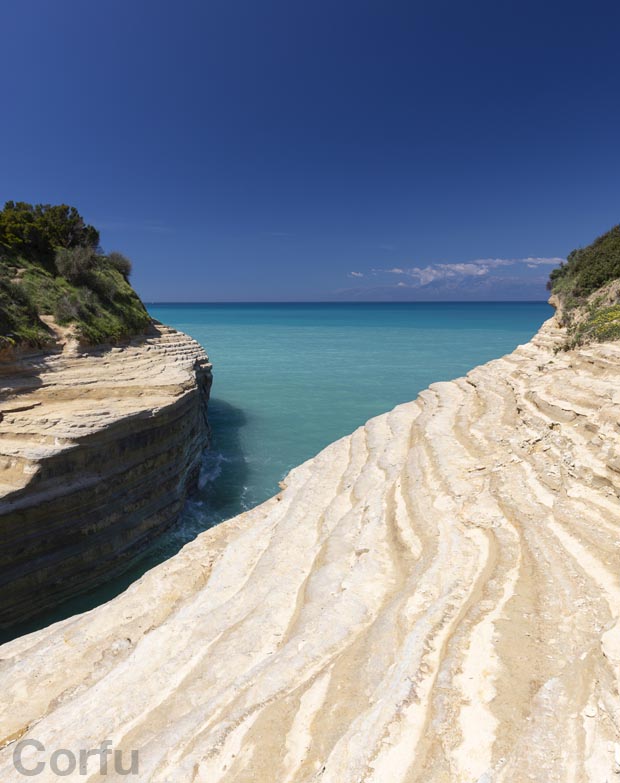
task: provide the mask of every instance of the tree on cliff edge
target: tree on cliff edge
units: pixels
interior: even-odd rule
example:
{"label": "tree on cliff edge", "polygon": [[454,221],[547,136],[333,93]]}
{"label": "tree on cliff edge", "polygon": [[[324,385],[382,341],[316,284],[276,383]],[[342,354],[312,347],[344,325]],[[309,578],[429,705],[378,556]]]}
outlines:
{"label": "tree on cliff edge", "polygon": [[7,201],[0,213],[0,249],[5,256],[22,256],[42,264],[52,270],[56,250],[80,247],[89,248],[94,251],[99,245],[99,233],[93,226],[86,224],[76,208],[64,204],[60,205],[39,204],[33,205],[23,202]]}
{"label": "tree on cliff edge", "polygon": [[86,223],[76,208],[65,204],[55,205],[8,201],[0,212],[0,350],[21,345],[34,345],[42,347],[52,340],[50,321],[40,317],[49,316],[57,326],[70,327],[77,338],[84,344],[98,344],[114,342],[143,332],[151,323],[151,318],[129,282],[132,262],[119,252],[105,254],[99,245],[99,231]]}

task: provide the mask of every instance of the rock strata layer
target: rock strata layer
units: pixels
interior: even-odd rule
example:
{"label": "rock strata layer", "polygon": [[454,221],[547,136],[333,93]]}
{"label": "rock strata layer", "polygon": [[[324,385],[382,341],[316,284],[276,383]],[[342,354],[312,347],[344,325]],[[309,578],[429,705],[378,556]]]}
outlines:
{"label": "rock strata layer", "polygon": [[201,346],[186,335],[159,325],[146,336],[121,347],[80,352],[76,344],[58,353],[31,355],[0,365],[0,623],[5,625],[27,617],[109,578],[176,519],[188,492],[196,483],[201,453],[209,441],[206,413],[212,368]]}
{"label": "rock strata layer", "polygon": [[[12,765],[19,739],[37,739],[48,754],[29,748],[22,762],[31,766],[57,748],[92,749],[108,739],[128,763],[130,749],[139,750],[139,781],[225,783],[400,783],[558,783],[613,780],[620,765],[620,344],[599,344],[564,354],[552,352],[564,334],[549,321],[533,341],[453,382],[435,384],[413,401],[373,420],[290,473],[279,496],[207,532],[108,604],[0,647],[0,780],[23,780]],[[91,758],[89,780],[98,779],[99,759]],[[38,780],[55,780],[48,764]],[[132,779],[116,774],[110,761],[109,780]]]}

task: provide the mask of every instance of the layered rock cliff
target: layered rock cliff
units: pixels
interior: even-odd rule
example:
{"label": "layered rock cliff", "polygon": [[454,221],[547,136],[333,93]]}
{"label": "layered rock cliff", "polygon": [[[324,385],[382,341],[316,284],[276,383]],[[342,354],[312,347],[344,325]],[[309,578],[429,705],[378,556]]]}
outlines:
{"label": "layered rock cliff", "polygon": [[61,351],[32,353],[0,362],[0,625],[20,620],[110,578],[176,519],[188,492],[196,483],[201,453],[209,441],[206,412],[212,369],[202,348],[188,336],[163,326],[153,326],[148,333],[118,347],[85,349],[69,338]]}
{"label": "layered rock cliff", "polygon": [[[47,753],[28,746],[21,761],[30,768],[58,748],[91,749],[108,739],[117,750],[139,750],[139,781],[382,783],[490,783],[611,781],[620,767],[620,343],[599,344],[556,354],[553,350],[566,336],[551,320],[529,344],[452,382],[435,384],[413,401],[373,420],[290,473],[279,496],[207,532],[108,604],[0,647],[0,779],[22,780],[12,763],[18,740],[37,739]],[[99,759],[89,759],[90,779],[98,779]],[[55,780],[48,763],[38,780]],[[122,779],[110,765],[109,779]]]}

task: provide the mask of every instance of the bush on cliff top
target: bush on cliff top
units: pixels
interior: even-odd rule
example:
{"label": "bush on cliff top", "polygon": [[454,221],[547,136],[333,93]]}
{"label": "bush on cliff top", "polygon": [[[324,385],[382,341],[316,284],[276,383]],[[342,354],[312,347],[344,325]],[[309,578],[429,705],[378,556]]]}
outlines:
{"label": "bush on cliff top", "polygon": [[558,299],[562,309],[563,322],[569,332],[565,348],[571,348],[592,341],[620,339],[620,304],[617,292],[620,288],[612,284],[620,279],[620,226],[619,224],[584,248],[573,250],[568,256],[566,262],[551,272],[548,287]]}
{"label": "bush on cliff top", "polygon": [[0,345],[25,343],[42,346],[53,338],[39,316],[51,315],[58,324],[73,327],[77,335],[84,343],[95,344],[113,341],[142,332],[152,321],[128,280],[132,265],[121,253],[104,254],[99,246],[99,233],[95,228],[86,224],[75,208],[64,205],[32,205],[21,202],[7,202],[0,212]]}
{"label": "bush on cliff top", "polygon": [[562,264],[551,272],[549,284],[550,290],[562,299],[574,300],[578,303],[609,282],[620,278],[620,225],[613,228],[586,247],[574,250],[568,255],[566,263]]}

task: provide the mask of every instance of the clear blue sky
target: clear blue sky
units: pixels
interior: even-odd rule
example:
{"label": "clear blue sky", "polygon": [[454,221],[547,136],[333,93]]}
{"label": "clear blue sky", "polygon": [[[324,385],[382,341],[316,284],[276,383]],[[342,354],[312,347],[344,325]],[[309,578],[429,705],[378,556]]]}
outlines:
{"label": "clear blue sky", "polygon": [[32,0],[2,4],[2,95],[0,199],[73,204],[101,230],[104,249],[119,249],[134,259],[134,284],[146,301],[541,298],[552,261],[620,222],[620,2],[405,0],[104,0]]}

